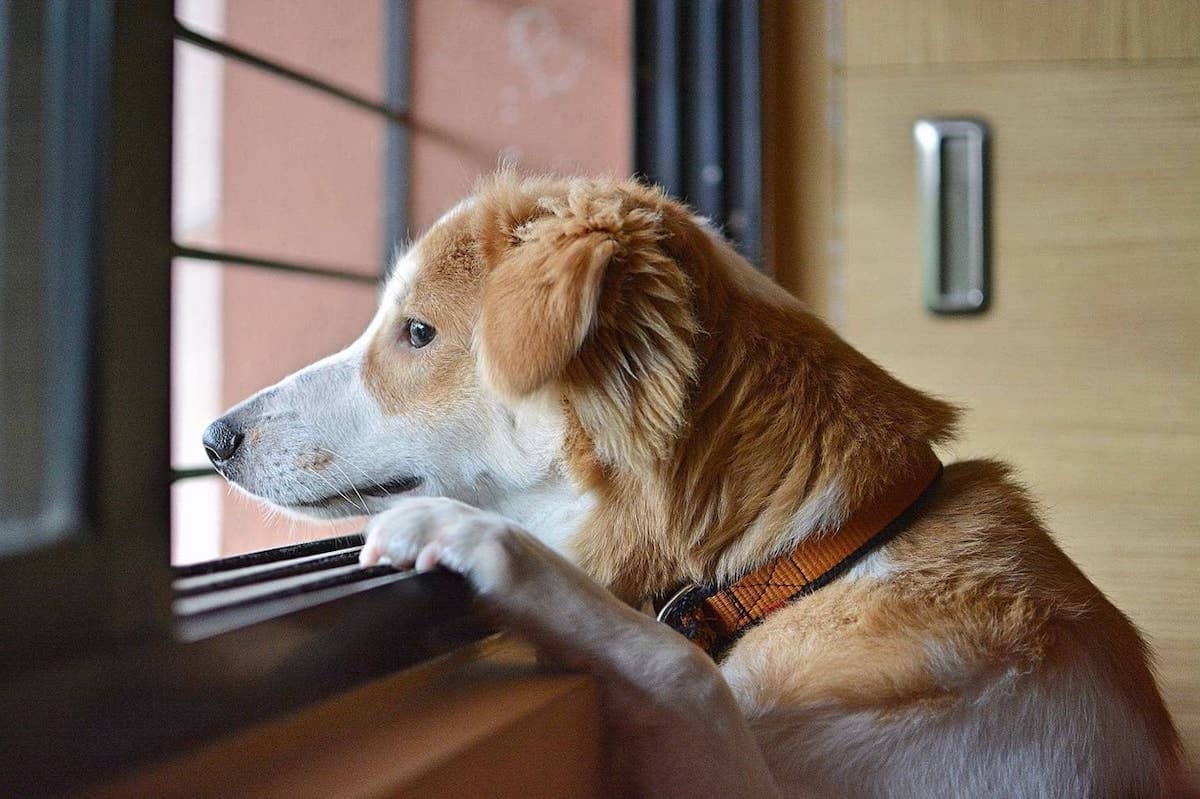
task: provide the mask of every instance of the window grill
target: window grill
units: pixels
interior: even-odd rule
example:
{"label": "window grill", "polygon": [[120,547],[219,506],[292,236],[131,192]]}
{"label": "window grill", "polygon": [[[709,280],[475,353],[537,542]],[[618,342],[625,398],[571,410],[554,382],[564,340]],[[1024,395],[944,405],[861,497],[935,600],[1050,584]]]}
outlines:
{"label": "window grill", "polygon": [[[7,170],[0,170],[0,277],[75,281],[52,319],[60,335],[52,370],[33,370],[32,379],[45,379],[46,401],[0,426],[0,433],[55,418],[66,444],[39,448],[79,463],[54,462],[46,472],[78,494],[77,513],[59,528],[21,525],[19,547],[0,556],[0,741],[0,795],[67,795],[117,772],[291,710],[488,635],[475,614],[466,581],[445,571],[410,574],[356,569],[361,536],[347,536],[171,569],[167,554],[168,484],[213,474],[207,467],[172,469],[168,447],[168,357],[171,260],[179,258],[370,284],[377,276],[340,271],[335,263],[306,263],[173,241],[170,216],[173,46],[180,41],[379,116],[386,130],[384,201],[389,212],[381,256],[406,235],[407,142],[415,131],[453,147],[470,147],[460,136],[410,119],[407,92],[408,2],[389,2],[386,98],[381,103],[236,45],[205,36],[174,19],[170,0],[136,2],[45,0],[0,5],[0,142]],[[4,344],[47,343],[34,327],[24,338],[6,334]],[[48,223],[56,236],[32,236]],[[0,334],[12,331],[13,318],[5,318]],[[344,582],[348,568],[362,578]]]}
{"label": "window grill", "polygon": [[[409,6],[406,0],[388,0],[385,4],[385,92],[381,102],[311,73],[299,70],[234,43],[202,33],[175,17],[173,35],[175,42],[183,42],[371,114],[384,123],[385,147],[383,169],[384,221],[378,275],[366,274],[345,264],[311,263],[244,252],[233,249],[200,247],[172,240],[172,257],[362,284],[375,285],[386,272],[396,244],[407,235],[407,161],[410,120],[408,109]],[[364,540],[362,535],[336,537],[173,568],[172,605],[181,638],[194,640],[287,612],[309,603],[296,599],[306,595],[322,602],[334,589],[379,583],[399,577],[390,567],[358,568],[356,558]],[[217,475],[210,466],[171,468],[171,483]]]}
{"label": "window grill", "polygon": [[640,173],[690,203],[698,212],[718,224],[746,258],[763,269],[761,113],[760,2],[754,1],[724,3],[713,0],[680,3],[675,0],[635,0],[636,103],[635,166]]}
{"label": "window grill", "polygon": [[[313,74],[291,67],[241,46],[199,32],[178,19],[174,20],[173,40],[195,46],[222,58],[244,64],[280,80],[308,89],[371,114],[384,122],[386,135],[384,163],[384,225],[379,276],[385,275],[395,244],[408,234],[408,203],[407,162],[410,119],[408,112],[409,26],[410,9],[407,0],[386,0],[385,98],[380,102]],[[219,264],[229,264],[368,285],[375,285],[380,278],[340,264],[308,263],[227,249],[191,246],[177,241],[172,242],[172,257]],[[172,469],[172,482],[216,475],[207,465]]]}

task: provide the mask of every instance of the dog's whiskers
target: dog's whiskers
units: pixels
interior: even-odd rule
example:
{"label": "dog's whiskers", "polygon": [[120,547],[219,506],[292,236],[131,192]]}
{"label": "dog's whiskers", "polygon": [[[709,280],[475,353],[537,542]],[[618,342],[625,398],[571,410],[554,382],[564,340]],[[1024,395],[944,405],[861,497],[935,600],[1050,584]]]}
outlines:
{"label": "dog's whiskers", "polygon": [[335,460],[331,461],[331,465],[336,469],[346,482],[357,497],[362,508],[365,514],[367,511],[367,506],[362,496],[353,482],[342,468],[338,464],[335,456]]}
{"label": "dog's whiskers", "polygon": [[[337,461],[344,463],[354,469],[377,488],[383,490],[384,486],[374,479],[360,466],[355,461],[332,449],[324,446],[320,446],[316,449],[330,455],[335,459],[335,466]],[[320,430],[322,437],[327,438],[324,430]]]}
{"label": "dog's whiskers", "polygon": [[[382,490],[383,486],[373,479],[359,466],[332,449],[322,446],[317,446],[316,450],[332,457],[331,463],[338,471],[358,498],[360,507],[365,515],[370,515],[367,505],[353,481],[341,467],[339,461],[355,468],[367,480]],[[316,424],[317,431],[322,438],[328,438],[325,430]]]}
{"label": "dog's whiskers", "polygon": [[[328,486],[336,494],[353,507],[367,513],[366,505],[361,496],[358,496],[358,504],[351,500],[347,495],[337,488],[336,484],[331,481],[323,475],[311,468],[305,468],[305,472],[309,473],[316,477]],[[309,489],[312,501],[319,501],[321,498]]]}

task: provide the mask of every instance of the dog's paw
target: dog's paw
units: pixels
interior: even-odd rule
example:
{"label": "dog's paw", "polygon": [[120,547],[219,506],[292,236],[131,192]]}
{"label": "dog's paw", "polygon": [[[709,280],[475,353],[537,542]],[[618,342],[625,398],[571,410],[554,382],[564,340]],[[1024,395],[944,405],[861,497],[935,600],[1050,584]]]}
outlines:
{"label": "dog's paw", "polygon": [[419,571],[427,571],[440,566],[464,575],[479,594],[488,595],[506,591],[512,587],[519,564],[539,559],[541,548],[533,538],[505,517],[446,498],[408,498],[370,520],[366,529],[366,542],[360,554],[360,564],[369,565],[385,561],[400,568],[414,567]]}

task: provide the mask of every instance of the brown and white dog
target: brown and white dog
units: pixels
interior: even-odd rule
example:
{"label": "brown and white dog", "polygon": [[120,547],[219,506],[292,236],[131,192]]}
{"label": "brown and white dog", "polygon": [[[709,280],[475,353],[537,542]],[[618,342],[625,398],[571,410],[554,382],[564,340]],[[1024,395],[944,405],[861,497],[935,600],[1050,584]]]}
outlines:
{"label": "brown and white dog", "polygon": [[242,488],[284,509],[324,518],[372,513],[362,560],[462,572],[498,616],[562,662],[594,673],[602,686],[613,794],[655,796],[1155,796],[1183,788],[1180,747],[1138,633],[1052,542],[1026,495],[998,462],[970,461],[950,465],[888,537],[819,589],[779,607],[734,640],[717,659],[638,608],[684,585],[725,586],[782,554],[832,535],[929,460],[930,447],[952,437],[957,409],[904,385],[845,343],[679,203],[632,180],[519,178],[502,171],[446,215],[398,260],[375,318],[358,342],[251,398],[214,424],[206,437],[220,470]]}

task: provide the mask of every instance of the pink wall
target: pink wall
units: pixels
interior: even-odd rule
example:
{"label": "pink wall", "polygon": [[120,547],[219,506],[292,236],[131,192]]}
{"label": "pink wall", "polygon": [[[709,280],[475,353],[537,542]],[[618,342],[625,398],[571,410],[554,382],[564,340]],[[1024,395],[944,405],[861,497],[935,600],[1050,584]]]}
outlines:
{"label": "pink wall", "polygon": [[622,0],[575,1],[561,0],[531,4],[448,0],[414,3],[412,101],[417,130],[412,149],[412,223],[420,230],[469,191],[479,175],[494,169],[502,155],[527,169],[583,173],[628,173],[631,169],[632,133],[632,22],[630,4]]}

